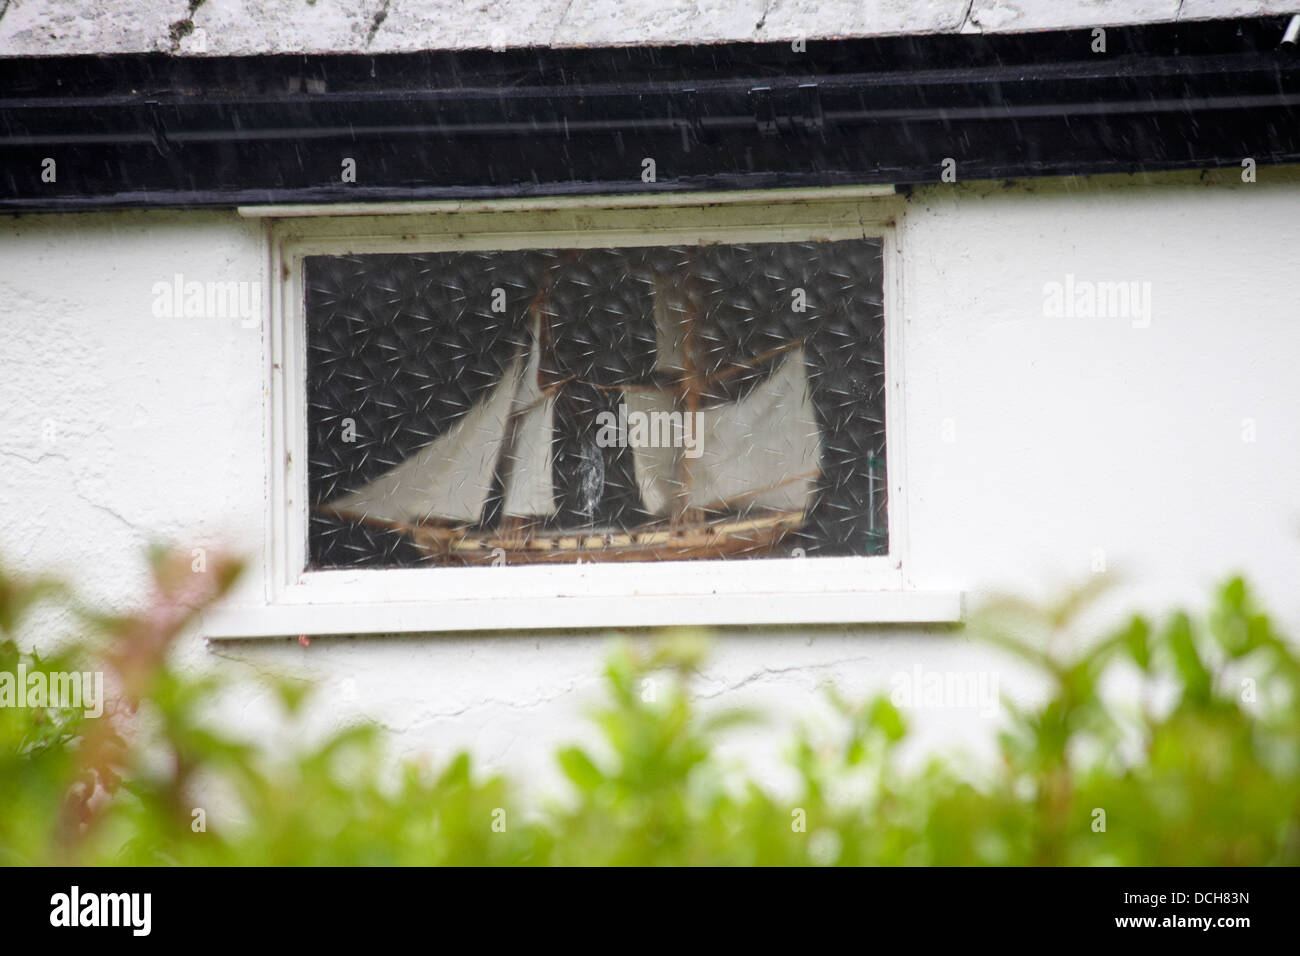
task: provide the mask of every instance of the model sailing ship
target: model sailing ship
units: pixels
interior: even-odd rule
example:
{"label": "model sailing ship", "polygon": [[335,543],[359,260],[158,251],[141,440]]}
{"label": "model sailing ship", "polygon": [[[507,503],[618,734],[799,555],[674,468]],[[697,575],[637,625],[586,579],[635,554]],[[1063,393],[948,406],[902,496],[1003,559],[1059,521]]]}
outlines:
{"label": "model sailing ship", "polygon": [[[656,379],[667,385],[596,386],[622,393],[626,419],[642,415],[681,423],[688,414],[695,429],[690,456],[679,442],[621,442],[631,448],[642,508],[652,518],[631,528],[555,529],[546,523],[557,511],[553,481],[553,438],[557,397],[573,378],[542,384],[542,345],[548,340],[543,291],[532,301],[529,343],[515,354],[498,383],[444,434],[374,481],[320,509],[338,517],[405,532],[433,563],[460,564],[667,560],[769,554],[788,533],[802,526],[820,474],[821,438],[807,380],[802,339],[790,341],[751,360],[710,375],[695,368],[692,310],[679,286],[663,275],[655,276]],[[726,377],[767,366],[770,373],[738,401],[707,404],[710,387]],[[491,491],[498,479],[503,490],[502,517],[493,530],[481,527]]]}

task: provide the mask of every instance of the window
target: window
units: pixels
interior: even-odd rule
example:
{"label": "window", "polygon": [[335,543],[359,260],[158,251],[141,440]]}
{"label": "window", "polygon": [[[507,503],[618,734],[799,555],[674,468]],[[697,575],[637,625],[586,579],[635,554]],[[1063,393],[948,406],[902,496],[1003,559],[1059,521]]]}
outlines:
{"label": "window", "polygon": [[838,241],[470,251],[305,258],[310,568],[715,559],[886,554],[888,540],[881,239],[859,238]]}
{"label": "window", "polygon": [[416,204],[387,208],[261,208],[242,212],[266,218],[270,268],[279,279],[270,326],[271,463],[266,604],[231,610],[207,628],[212,636],[780,622],[959,620],[960,594],[917,591],[906,584],[897,196],[878,187],[777,192]]}

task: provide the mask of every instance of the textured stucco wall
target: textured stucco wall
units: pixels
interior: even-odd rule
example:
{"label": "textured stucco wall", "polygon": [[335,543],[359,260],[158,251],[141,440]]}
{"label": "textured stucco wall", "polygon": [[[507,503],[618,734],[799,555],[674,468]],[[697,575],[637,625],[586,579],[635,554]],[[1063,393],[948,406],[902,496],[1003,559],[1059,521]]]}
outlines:
{"label": "textured stucco wall", "polygon": [[[1300,573],[1300,312],[1294,287],[1300,182],[1271,185],[1264,169],[1256,185],[1119,185],[1094,182],[932,187],[911,198],[904,229],[907,427],[896,448],[908,456],[911,578],[918,587],[963,588],[974,602],[994,588],[1037,594],[1088,575],[1096,547],[1124,578],[1115,605],[1200,604],[1214,581],[1233,569],[1247,570],[1273,608],[1296,630]],[[178,273],[197,279],[264,278],[262,227],[225,212],[156,212],[0,219],[0,555],[20,568],[65,570],[95,600],[112,607],[132,599],[144,581],[141,548],[150,540],[261,551],[267,480],[264,326],[245,329],[237,319],[161,319],[151,313],[153,285]],[[489,762],[547,778],[551,745],[586,732],[580,720],[598,690],[602,635],[544,633],[316,639],[307,649],[290,640],[206,644],[197,634],[180,650],[187,667],[221,666],[240,676],[273,669],[314,679],[325,689],[321,725],[368,717],[393,729],[400,751],[434,756],[468,745]],[[831,679],[856,696],[914,668],[995,672],[1003,690],[1019,696],[1035,689],[957,632],[830,627],[737,630],[723,634],[699,689],[710,706],[757,705],[789,718],[816,712],[819,684]],[[1151,282],[1151,326],[1120,318],[1054,318],[1043,315],[1044,282],[1078,280]],[[987,744],[992,724],[970,709],[914,711],[925,742]],[[265,699],[249,684],[232,702],[226,719],[252,733],[260,727]],[[780,724],[740,735],[737,749],[770,756],[778,751]],[[71,622],[47,614],[28,639],[47,643]],[[244,582],[251,597],[262,589],[255,573]],[[1242,440],[1245,419],[1254,421],[1255,441]]]}
{"label": "textured stucco wall", "polygon": [[609,0],[197,0],[0,0],[0,57],[165,51],[186,55],[230,55],[297,52],[373,52],[538,46],[556,47],[755,41],[963,32],[1010,32],[1091,27],[1294,12],[1294,0],[897,0],[657,0],[653,3]]}

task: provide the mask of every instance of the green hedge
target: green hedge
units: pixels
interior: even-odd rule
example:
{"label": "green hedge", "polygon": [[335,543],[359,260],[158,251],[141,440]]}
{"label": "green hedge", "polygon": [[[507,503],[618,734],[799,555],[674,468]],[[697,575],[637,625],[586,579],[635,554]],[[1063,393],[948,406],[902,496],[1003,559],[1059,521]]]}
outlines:
{"label": "green hedge", "polygon": [[[707,638],[697,632],[668,632],[646,646],[616,643],[605,662],[606,702],[592,715],[606,744],[597,753],[571,746],[554,754],[569,790],[539,798],[497,775],[476,773],[467,753],[435,771],[387,760],[381,734],[370,725],[348,729],[299,752],[242,742],[203,717],[222,690],[218,678],[186,676],[169,665],[170,645],[239,573],[234,563],[217,562],[201,575],[173,555],[155,559],[157,595],[140,615],[102,620],[84,612],[87,640],[49,659],[20,655],[12,639],[24,616],[40,602],[79,603],[59,584],[0,575],[0,672],[101,671],[135,721],[46,706],[0,706],[0,861],[11,864],[459,864],[480,865],[1047,864],[1251,865],[1300,863],[1300,665],[1291,646],[1254,605],[1242,580],[1225,583],[1205,620],[1170,613],[1158,626],[1138,616],[1116,633],[1086,642],[1071,627],[1092,594],[1081,591],[1046,609],[1006,600],[980,614],[970,631],[1042,675],[1046,693],[1035,707],[1005,707],[997,762],[899,761],[908,732],[903,713],[885,696],[854,704],[829,691],[836,729],[765,728],[789,741],[796,792],[780,797],[715,757],[715,741],[758,714],[734,713],[704,717],[693,706],[688,687],[706,652]],[[311,695],[299,682],[273,681],[289,730]],[[1114,677],[1129,688],[1107,703],[1098,686]]]}

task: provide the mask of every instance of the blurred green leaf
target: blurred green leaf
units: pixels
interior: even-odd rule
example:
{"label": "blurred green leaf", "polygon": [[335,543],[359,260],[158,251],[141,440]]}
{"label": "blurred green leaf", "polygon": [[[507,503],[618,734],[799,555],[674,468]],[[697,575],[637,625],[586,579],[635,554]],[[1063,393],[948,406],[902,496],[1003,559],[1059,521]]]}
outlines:
{"label": "blurred green leaf", "polygon": [[1212,675],[1202,660],[1193,637],[1191,620],[1186,613],[1177,612],[1170,621],[1163,635],[1164,642],[1171,652],[1178,675],[1182,683],[1182,695],[1184,700],[1197,705],[1203,705],[1211,701]]}
{"label": "blurred green leaf", "polygon": [[566,775],[582,793],[592,795],[604,782],[604,776],[587,754],[578,747],[567,747],[560,750],[557,755],[558,762]]}
{"label": "blurred green leaf", "polygon": [[[798,728],[788,748],[790,777],[780,789],[717,755],[722,734],[765,719],[751,710],[697,711],[691,683],[707,658],[708,635],[694,629],[669,630],[646,642],[616,641],[605,658],[605,698],[591,717],[603,738],[599,762],[585,747],[562,746],[553,757],[573,790],[556,806],[530,799],[501,774],[479,771],[465,751],[435,765],[394,760],[378,727],[361,722],[307,737],[311,684],[292,676],[270,680],[288,726],[251,740],[237,737],[215,717],[229,688],[220,675],[176,667],[168,651],[191,617],[156,612],[183,597],[194,614],[223,593],[241,565],[209,555],[209,590],[196,593],[187,555],[159,551],[154,558],[158,606],[127,615],[84,614],[85,641],[57,654],[26,653],[11,639],[0,640],[0,668],[51,671],[102,668],[135,695],[91,719],[75,709],[0,707],[0,863],[120,865],[802,865],[831,862],[843,865],[1297,865],[1300,855],[1300,665],[1293,644],[1255,604],[1243,579],[1225,582],[1204,620],[1176,611],[1153,624],[1139,616],[1101,641],[1073,631],[1103,585],[1093,582],[1043,604],[1005,597],[977,615],[972,631],[1006,651],[1037,678],[1042,694],[1004,700],[1001,721],[988,727],[999,749],[992,764],[952,752],[904,764],[900,755],[911,715],[881,695],[858,700],[828,688],[829,720]],[[76,604],[75,596],[49,580],[0,575],[0,622],[15,623],[42,600]],[[1108,671],[1131,663],[1143,674],[1136,699],[1107,700]],[[1106,809],[1106,831],[1090,827],[1092,809]],[[1153,688],[1170,689],[1177,706],[1162,705]]]}

